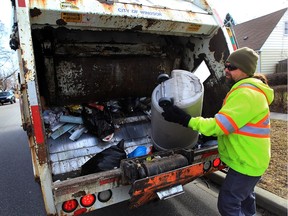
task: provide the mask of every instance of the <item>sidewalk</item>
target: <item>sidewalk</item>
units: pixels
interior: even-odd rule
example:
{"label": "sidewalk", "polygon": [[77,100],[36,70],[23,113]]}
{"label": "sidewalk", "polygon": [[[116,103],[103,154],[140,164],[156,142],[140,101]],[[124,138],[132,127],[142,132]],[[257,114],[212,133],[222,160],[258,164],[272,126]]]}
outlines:
{"label": "sidewalk", "polygon": [[[280,197],[265,190],[256,186],[255,188],[256,198],[256,202],[258,206],[278,216],[287,216],[287,204],[288,204],[286,199]],[[226,174],[220,171],[215,172],[206,176],[213,182],[219,185],[221,185],[223,182],[226,175]]]}

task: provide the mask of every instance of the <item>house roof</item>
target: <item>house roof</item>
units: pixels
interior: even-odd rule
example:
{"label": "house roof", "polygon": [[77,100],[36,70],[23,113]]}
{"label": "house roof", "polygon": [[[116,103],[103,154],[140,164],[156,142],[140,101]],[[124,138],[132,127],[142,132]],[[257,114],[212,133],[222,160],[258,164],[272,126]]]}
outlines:
{"label": "house roof", "polygon": [[238,43],[238,47],[244,47],[246,46],[251,48],[255,50],[255,51],[260,50],[263,45],[267,39],[287,10],[287,8],[285,8],[280,10],[264,16],[259,17],[254,19],[234,26],[234,31],[237,43]]}

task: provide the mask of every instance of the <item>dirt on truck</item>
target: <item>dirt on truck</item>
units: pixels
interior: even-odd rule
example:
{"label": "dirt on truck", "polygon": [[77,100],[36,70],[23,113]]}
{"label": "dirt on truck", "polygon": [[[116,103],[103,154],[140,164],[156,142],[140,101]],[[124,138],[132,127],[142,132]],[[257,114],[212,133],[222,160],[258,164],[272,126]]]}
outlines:
{"label": "dirt on truck", "polygon": [[176,104],[194,116],[212,117],[218,111],[229,88],[224,85],[223,63],[232,50],[232,44],[225,28],[208,2],[195,0],[148,1],[114,0],[68,0],[64,1],[44,0],[13,0],[14,16],[14,24],[10,44],[11,48],[19,52],[20,72],[19,76],[20,90],[20,100],[23,128],[27,133],[35,178],[40,183],[47,215],[79,215],[129,199],[130,208],[137,207],[156,199],[161,200],[183,193],[183,185],[205,174],[220,170],[224,167],[218,156],[216,138],[203,136],[196,132],[165,121],[161,115],[163,106]]}

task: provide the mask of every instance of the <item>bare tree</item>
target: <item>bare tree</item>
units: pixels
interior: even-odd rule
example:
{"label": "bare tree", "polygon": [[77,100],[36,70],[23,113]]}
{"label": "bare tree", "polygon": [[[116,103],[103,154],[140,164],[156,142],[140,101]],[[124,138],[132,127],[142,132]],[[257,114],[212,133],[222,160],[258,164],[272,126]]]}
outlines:
{"label": "bare tree", "polygon": [[0,21],[0,90],[5,90],[8,88],[15,88],[17,83],[16,74],[18,70],[18,66],[17,68],[15,62],[16,53],[9,48],[9,33],[6,28],[4,24]]}
{"label": "bare tree", "polygon": [[0,67],[2,67],[9,59],[9,53],[10,51],[6,49],[5,49],[4,45],[5,41],[5,35],[8,34],[4,24],[0,21],[0,42],[1,40],[0,47]]}

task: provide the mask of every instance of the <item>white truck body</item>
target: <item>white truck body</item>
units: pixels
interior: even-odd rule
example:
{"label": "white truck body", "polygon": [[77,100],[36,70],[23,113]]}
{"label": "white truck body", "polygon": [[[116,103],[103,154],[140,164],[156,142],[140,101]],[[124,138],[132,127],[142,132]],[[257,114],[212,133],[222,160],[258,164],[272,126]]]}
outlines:
{"label": "white truck body", "polygon": [[[10,45],[19,52],[20,74],[19,78],[21,95],[20,99],[23,127],[27,132],[35,177],[40,183],[47,215],[72,215],[91,211],[129,199],[132,207],[137,207],[157,197],[157,191],[171,189],[169,193],[173,195],[179,193],[179,187],[207,173],[221,169],[222,165],[213,168],[213,161],[218,158],[217,146],[186,150],[180,149],[157,153],[164,158],[157,166],[165,166],[165,157],[188,157],[189,164],[168,168],[163,172],[141,177],[136,167],[147,160],[148,155],[137,159],[123,160],[118,168],[82,176],[79,173],[83,164],[93,156],[124,139],[127,144],[138,145],[150,143],[150,122],[148,116],[136,114],[122,118],[121,128],[108,144],[89,134],[84,134],[77,141],[70,141],[68,134],[52,140],[44,120],[44,111],[50,108],[127,98],[149,98],[157,83],[157,76],[161,73],[169,73],[174,69],[181,69],[193,72],[204,60],[211,74],[204,83],[205,91],[202,116],[211,117],[219,110],[228,88],[223,85],[224,69],[223,64],[233,47],[225,28],[218,19],[215,12],[205,0],[159,0],[155,1],[141,0],[134,1],[130,0],[17,0],[13,2],[16,23]],[[87,208],[81,204],[81,197],[92,193],[97,201]],[[78,206],[70,212],[63,210],[64,202],[71,200]],[[101,200],[101,193],[112,197],[108,200]],[[178,178],[171,178],[175,173],[179,173]],[[157,183],[151,186],[148,182],[152,180]],[[170,180],[163,181],[163,177]],[[158,197],[164,197],[159,193]]]}

